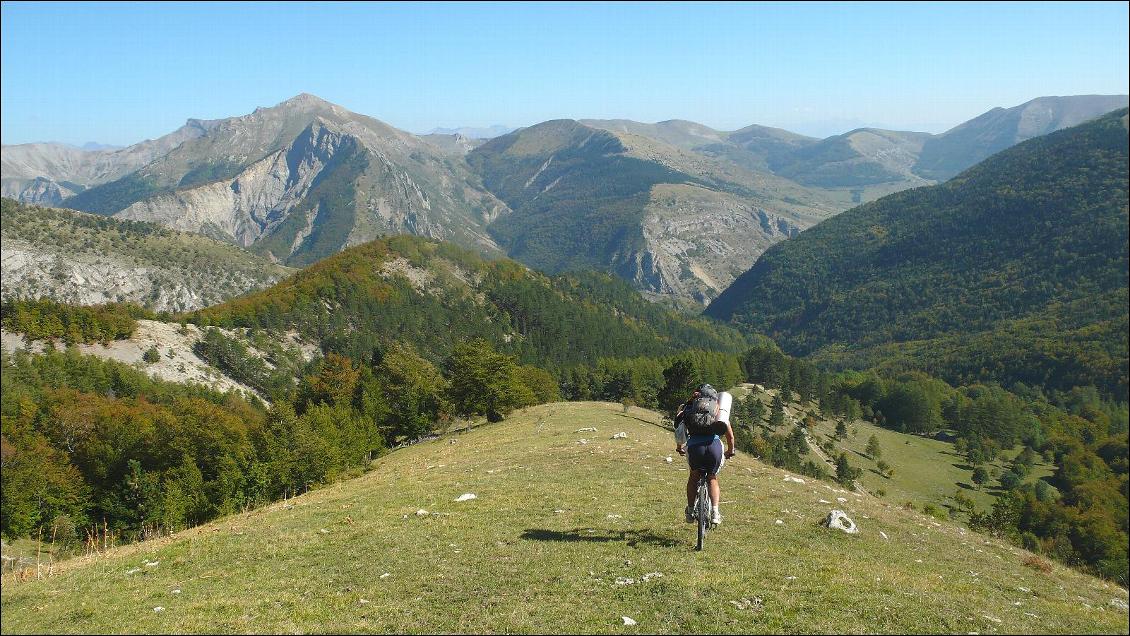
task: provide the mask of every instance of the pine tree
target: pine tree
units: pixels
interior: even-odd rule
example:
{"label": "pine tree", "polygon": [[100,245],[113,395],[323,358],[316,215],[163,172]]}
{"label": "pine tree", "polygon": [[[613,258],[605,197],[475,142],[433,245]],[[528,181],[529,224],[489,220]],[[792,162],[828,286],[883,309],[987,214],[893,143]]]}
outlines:
{"label": "pine tree", "polygon": [[869,439],[868,443],[865,450],[866,454],[872,459],[877,460],[881,457],[881,450],[878,438],[873,434]]}

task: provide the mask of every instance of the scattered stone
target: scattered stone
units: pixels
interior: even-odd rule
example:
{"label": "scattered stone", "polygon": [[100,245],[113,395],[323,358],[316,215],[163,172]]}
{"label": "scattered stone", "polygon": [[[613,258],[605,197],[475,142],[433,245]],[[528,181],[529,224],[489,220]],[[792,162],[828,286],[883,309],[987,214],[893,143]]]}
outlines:
{"label": "scattered stone", "polygon": [[805,481],[803,479],[791,476],[784,477],[784,481],[792,482],[801,484],[805,484]]}
{"label": "scattered stone", "polygon": [[847,502],[848,500],[845,498],[841,497],[837,497],[837,502],[841,503],[842,504]]}
{"label": "scattered stone", "polygon": [[758,612],[763,609],[763,600],[759,597],[755,597],[753,598],[744,598],[737,600],[731,600],[730,603],[740,610],[748,610]]}
{"label": "scattered stone", "polygon": [[154,607],[153,610],[155,612],[161,612],[165,610],[166,609],[162,606],[156,606],[158,607]]}
{"label": "scattered stone", "polygon": [[666,458],[665,456],[665,462],[669,464],[673,462],[673,458],[671,456],[667,456]]}
{"label": "scattered stone", "polygon": [[470,500],[477,499],[476,495],[472,493],[466,493],[461,495],[454,500],[457,502],[461,502]]}
{"label": "scattered stone", "polygon": [[776,519],[775,521],[775,525],[784,525],[784,524],[783,520],[779,519]]}
{"label": "scattered stone", "polygon": [[608,514],[607,517],[609,519],[618,519],[622,518],[622,516],[618,514]]}
{"label": "scattered stone", "polygon": [[786,580],[795,580],[798,578],[795,576],[789,576],[784,578],[786,578]]}
{"label": "scattered stone", "polygon": [[390,574],[389,572],[385,572],[378,577],[381,579],[389,578]]}
{"label": "scattered stone", "polygon": [[329,532],[327,529],[323,528],[319,529],[319,531],[320,534],[328,534]]}
{"label": "scattered stone", "polygon": [[1125,612],[1130,610],[1130,605],[1125,601],[1121,599],[1115,598],[1110,599],[1110,605],[1114,606],[1115,608]]}
{"label": "scattered stone", "polygon": [[423,517],[428,515],[429,513],[427,510],[423,509],[418,509],[415,514],[419,517]]}
{"label": "scattered stone", "polygon": [[1031,593],[1031,591],[1029,588],[1023,587],[1018,587],[1019,590],[1026,593]]}
{"label": "scattered stone", "polygon": [[616,585],[631,585],[635,583],[635,579],[624,577],[617,577],[614,581]]}
{"label": "scattered stone", "polygon": [[626,439],[627,437],[626,432],[621,432],[619,433],[615,434],[609,439]]}
{"label": "scattered stone", "polygon": [[983,618],[999,624],[1003,622],[1002,619],[997,618],[987,615],[983,615]]}
{"label": "scattered stone", "polygon": [[588,440],[586,439],[581,439],[579,440],[578,440],[577,444],[583,445],[588,443]]}
{"label": "scattered stone", "polygon": [[127,571],[124,573],[128,576],[135,574],[141,571],[141,569],[139,568],[134,568],[132,569]]}
{"label": "scattered stone", "polygon": [[831,502],[824,499],[820,499],[819,502],[819,503],[824,504],[830,504]]}
{"label": "scattered stone", "polygon": [[597,428],[593,427],[586,427],[578,429],[574,432],[597,432]]}
{"label": "scattered stone", "polygon": [[559,513],[564,513],[565,511],[561,509],[556,509],[552,512],[556,513],[561,514]]}
{"label": "scattered stone", "polygon": [[883,531],[879,531],[880,536],[884,539],[889,539],[889,537]]}
{"label": "scattered stone", "polygon": [[179,589],[174,589],[170,591],[172,592],[171,593],[175,595],[177,594],[181,594],[183,590]]}
{"label": "scattered stone", "polygon": [[159,561],[155,561],[151,562],[147,561],[144,563],[145,567],[156,567],[159,565]]}
{"label": "scattered stone", "polygon": [[359,602],[359,604],[364,605],[370,603],[368,602],[371,602],[366,599],[360,599]]}
{"label": "scattered stone", "polygon": [[627,616],[622,616],[624,626],[633,626],[637,625],[637,622],[631,618]]}
{"label": "scattered stone", "polygon": [[642,580],[645,584],[654,578],[660,578],[664,576],[661,572],[653,572],[642,575]]}
{"label": "scattered stone", "polygon": [[854,534],[859,533],[858,527],[842,510],[832,510],[821,524],[831,529],[837,529],[849,534]]}

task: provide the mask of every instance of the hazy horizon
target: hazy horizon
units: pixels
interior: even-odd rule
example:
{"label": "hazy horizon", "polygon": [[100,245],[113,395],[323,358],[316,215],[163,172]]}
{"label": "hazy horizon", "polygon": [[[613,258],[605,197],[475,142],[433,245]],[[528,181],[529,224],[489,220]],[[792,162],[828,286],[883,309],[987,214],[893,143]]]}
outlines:
{"label": "hazy horizon", "polygon": [[684,118],[725,132],[757,123],[820,138],[862,127],[940,133],[996,107],[1012,107],[1044,95],[1129,94],[1127,3],[777,4],[226,4],[6,3],[2,7],[2,144],[49,142],[124,146],[168,134],[190,118],[211,119],[238,116],[306,92],[418,135],[439,128],[525,127],[550,119],[626,119],[648,123]]}

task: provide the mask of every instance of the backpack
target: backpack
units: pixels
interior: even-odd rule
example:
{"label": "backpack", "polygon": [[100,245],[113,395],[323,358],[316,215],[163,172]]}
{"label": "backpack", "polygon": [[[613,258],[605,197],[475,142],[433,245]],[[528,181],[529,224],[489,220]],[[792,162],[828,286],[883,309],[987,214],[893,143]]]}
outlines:
{"label": "backpack", "polygon": [[713,426],[719,407],[719,402],[716,396],[705,394],[694,399],[684,410],[684,422],[689,436],[714,434]]}

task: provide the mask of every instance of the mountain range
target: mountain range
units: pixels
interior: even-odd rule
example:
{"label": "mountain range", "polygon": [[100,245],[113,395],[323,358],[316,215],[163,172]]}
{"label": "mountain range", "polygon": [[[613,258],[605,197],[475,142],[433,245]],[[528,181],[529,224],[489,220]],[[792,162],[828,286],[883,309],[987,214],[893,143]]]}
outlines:
{"label": "mountain range", "polygon": [[1022,140],[1092,118],[1127,103],[1127,96],[1043,97],[1011,109],[996,109],[940,135],[864,128],[821,140],[757,124],[729,133],[679,119],[650,124],[621,120],[554,120],[483,140],[472,130],[416,136],[307,94],[245,116],[211,121],[193,120],[165,137],[117,150],[86,151],[56,144],[3,146],[3,194],[7,197],[134,220],[150,221],[230,242],[287,265],[300,266],[380,236],[407,233],[452,241],[491,256],[506,254],[550,273],[588,267],[615,273],[650,297],[700,306],[709,303],[770,246],[859,203],[945,179],[994,152]]}

